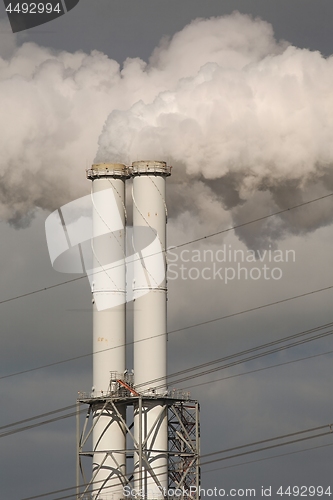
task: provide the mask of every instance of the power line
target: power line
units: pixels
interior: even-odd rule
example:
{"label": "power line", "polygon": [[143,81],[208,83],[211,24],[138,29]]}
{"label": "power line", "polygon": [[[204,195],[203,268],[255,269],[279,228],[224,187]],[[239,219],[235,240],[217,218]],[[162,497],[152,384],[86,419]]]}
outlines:
{"label": "power line", "polygon": [[254,373],[270,369],[295,363],[301,361],[314,358],[333,353],[333,350],[329,351],[325,351],[325,352],[296,359],[264,367],[256,369],[241,373],[236,374],[205,382],[197,384],[194,384],[181,389],[185,390],[205,385],[210,385],[215,383],[233,378],[239,377],[245,375]]}
{"label": "power line", "polygon": [[53,415],[53,414],[68,410],[73,408],[77,405],[70,405],[62,408],[51,411],[41,414],[31,417],[12,423],[5,425],[0,427],[0,431],[4,429],[18,425],[37,419],[44,418],[42,417]]}
{"label": "power line", "polygon": [[86,411],[84,410],[79,410],[79,412],[76,411],[74,412],[63,415],[41,422],[22,427],[18,429],[5,432],[0,434],[0,438],[6,437],[23,431],[42,426],[43,425],[51,423],[71,417],[76,416],[78,412],[79,413],[83,413]]}
{"label": "power line", "polygon": [[[280,344],[292,339],[298,339],[303,336],[311,334],[327,328],[333,325],[333,322],[326,324],[279,339],[226,356],[218,359],[183,370],[175,372],[167,377],[167,379],[194,371],[203,368],[208,367],[221,362],[228,361],[235,358],[264,349],[271,346]],[[238,360],[236,360],[231,363],[208,370],[193,374],[182,379],[176,380],[176,383],[186,380],[190,380],[217,371],[250,361],[282,350],[291,348],[333,334],[333,329],[305,339],[302,339],[283,346]],[[27,426],[0,434],[0,438],[4,437],[33,428],[76,415],[78,413],[74,412],[69,414]],[[66,407],[55,410],[39,415],[0,427],[1,430],[34,420],[55,414],[76,407],[76,405],[71,405]],[[156,379],[154,380],[146,381],[145,384],[150,384],[162,379]],[[257,371],[263,370],[259,368]],[[140,386],[134,386],[137,388]]]}
{"label": "power line", "polygon": [[[288,438],[311,432],[322,430],[328,427],[327,432],[332,433],[332,423],[323,425],[294,432],[265,439],[230,448],[224,449],[218,451],[205,454],[199,458],[204,458],[212,456],[223,453],[227,453],[233,451],[239,450],[241,449],[263,444],[270,442]],[[282,443],[285,444],[287,443]]]}
{"label": "power line", "polygon": [[136,341],[127,342],[118,346],[105,349],[98,351],[88,353],[58,361],[46,364],[41,366],[28,369],[1,376],[0,375],[0,380],[24,374],[62,364],[87,357],[120,347],[132,345],[139,342],[144,342],[148,340],[162,336],[169,335],[190,329],[197,327],[202,326],[226,319],[232,318],[240,315],[280,304],[317,293],[333,289],[333,285],[330,286],[321,288],[283,299],[282,299],[269,303],[233,313],[209,320],[208,320],[169,331],[165,333],[147,337]]}
{"label": "power line", "polygon": [[204,240],[224,233],[233,230],[238,229],[247,225],[261,221],[269,218],[275,216],[280,215],[287,212],[304,206],[329,197],[333,196],[333,193],[329,193],[329,194],[313,199],[285,209],[275,212],[271,214],[254,219],[250,221],[245,222],[226,229],[215,232],[210,234],[190,241],[176,246],[173,248],[179,248],[183,246]]}
{"label": "power line", "polygon": [[[280,215],[289,211],[302,207],[333,196],[333,193],[329,193],[329,194],[301,203],[285,209],[280,210],[271,214],[266,215],[222,230],[188,241],[178,245],[174,245],[173,249],[179,248],[208,239],[221,234],[232,231],[251,224],[262,221],[275,216]],[[33,291],[22,294],[0,301],[0,305],[6,303],[35,294],[61,286],[80,280],[86,277],[86,275],[85,275],[67,280],[60,283],[41,288]],[[110,266],[109,269],[113,269],[114,267],[118,267],[118,265]],[[167,253],[169,251],[164,249],[163,253]],[[155,254],[151,254],[147,257],[153,256]]]}
{"label": "power line", "polygon": [[[325,329],[333,326],[333,322],[331,322],[326,324],[315,327],[311,329],[307,330],[278,339],[271,341],[267,343],[244,350],[224,357],[209,361],[205,363],[188,368],[174,373],[167,376],[167,380],[170,381],[170,379],[180,375],[184,374],[222,362],[254,352],[263,349],[286,342],[290,340],[302,337]],[[136,389],[149,383],[160,382],[158,381],[164,380],[164,376],[144,383],[136,385]],[[333,333],[333,329],[324,334],[320,334],[320,336],[314,336],[306,341],[314,340],[323,336]],[[293,343],[292,345],[288,345],[282,348],[293,347]],[[271,354],[270,350],[267,354]]]}
{"label": "power line", "polygon": [[[223,230],[214,233],[176,246],[173,248],[178,248],[233,230],[283,213],[288,211],[314,202],[333,195],[333,192],[331,194],[324,196],[266,216],[261,217],[251,221]],[[168,334],[182,331],[223,319],[266,307],[290,300],[333,288],[333,286],[321,289],[279,301],[243,311],[219,318],[189,326],[169,332]],[[233,455],[229,457],[225,457],[202,463],[202,465],[207,465],[218,461],[236,457],[269,449],[276,447],[294,443],[323,436],[328,434],[328,432],[325,433],[317,434],[313,436],[309,436],[287,442],[261,448],[257,450],[251,450],[244,453]],[[76,281],[78,281],[86,276],[81,276],[76,278],[54,285],[20,295],[0,302],[0,304],[4,303],[44,291]],[[27,372],[43,368],[57,364],[92,355],[91,353],[80,356],[48,365],[5,376],[0,378],[5,378]],[[52,419],[38,424],[34,424],[25,428],[23,428],[16,432],[54,421],[76,415],[76,411],[74,413]],[[331,331],[311,339],[303,340],[302,342],[294,343],[297,345],[331,334]],[[231,451],[230,449],[201,456],[203,457],[220,453]],[[201,374],[196,374],[186,378],[186,379],[207,374],[203,373]],[[294,347],[294,344],[292,345],[279,348],[279,350],[290,347]],[[307,432],[305,431],[301,431],[298,433],[293,433],[292,435]],[[246,362],[247,359],[236,362],[239,363]],[[272,353],[270,352],[266,353],[262,353],[261,356],[262,356]],[[31,419],[25,419],[26,422],[37,417],[31,417]],[[17,424],[11,424],[3,427],[9,427]],[[190,370],[198,369],[198,367],[192,367]],[[254,445],[252,444],[246,444],[244,447]],[[219,361],[215,360],[211,364],[217,363]],[[3,435],[8,435],[12,433],[11,431]],[[273,439],[281,439],[282,437],[271,438]],[[62,410],[56,410],[53,412],[58,412]],[[261,442],[266,442],[270,440],[265,440]],[[29,497],[33,499],[38,497]],[[220,367],[214,369],[221,369]],[[272,352],[276,352],[274,349]]]}
{"label": "power line", "polygon": [[289,444],[293,444],[316,438],[325,436],[329,434],[332,434],[332,430],[327,430],[329,431],[321,433],[313,436],[309,436],[301,438],[288,441],[283,443],[279,443],[271,445],[257,449],[244,452],[224,457],[219,458],[205,462],[201,462],[201,466],[207,465],[213,463],[222,461],[247,455],[262,451],[264,451],[278,447],[284,446]]}
{"label": "power line", "polygon": [[[188,329],[209,324],[210,323],[233,317],[242,314],[256,310],[299,298],[333,288],[333,286],[329,286],[285,299],[234,313],[228,315],[174,330],[161,335],[167,335]],[[261,217],[251,221],[220,231],[205,236],[173,247],[174,248],[178,248],[213,236],[228,231],[274,216],[287,211],[292,210],[311,203],[333,196],[333,193],[308,201],[269,215]],[[54,366],[76,360],[91,356],[96,353],[88,353],[81,355],[51,363],[37,367],[21,371],[6,375],[0,377],[0,380],[11,377]],[[47,287],[14,297],[0,301],[0,304],[40,292],[79,280],[86,276],[81,276]],[[153,337],[148,337],[135,342],[139,342],[151,339]],[[97,351],[97,353],[109,350],[114,348],[110,348],[101,351]],[[124,345],[130,345],[136,343],[133,341]]]}
{"label": "power line", "polygon": [[313,447],[307,448],[300,450],[289,452],[283,454],[275,455],[259,459],[243,462],[236,464],[221,467],[213,469],[207,470],[205,470],[205,474],[219,470],[227,469],[250,464],[264,461],[276,458],[284,457],[286,456],[314,450],[327,447],[333,446],[333,443],[329,443],[331,444],[327,444]]}
{"label": "power line", "polygon": [[[309,339],[305,339],[296,341],[285,346],[281,346],[262,353],[255,354],[242,359],[231,362],[222,366],[215,367],[208,370],[202,371],[196,374],[189,375],[185,377],[177,379],[172,384],[178,384],[185,381],[189,380],[218,371],[235,366],[239,364],[257,359],[273,353],[280,352],[281,350],[288,349],[293,347],[298,346],[316,339],[323,338],[327,336],[332,335],[333,330],[328,331],[330,332],[325,332],[312,337]],[[165,386],[164,384],[155,387],[155,389],[162,388]]]}
{"label": "power line", "polygon": [[[332,354],[333,350],[321,353],[304,357],[294,360],[292,360],[260,368],[241,373],[236,374],[205,382],[196,384],[182,388],[184,390],[190,389],[195,387],[199,387],[205,385],[210,385],[222,381],[242,376],[249,374],[255,373],[274,368],[291,364],[301,361],[323,356],[328,354]],[[21,424],[30,421],[54,414],[62,411],[76,407],[76,404],[74,404],[69,406],[65,407],[32,417],[6,425],[0,427],[0,431],[6,428]],[[41,423],[43,426],[44,422]],[[19,429],[17,432],[21,431]]]}
{"label": "power line", "polygon": [[[327,432],[322,433],[291,440],[281,443],[277,443],[264,447],[246,451],[226,457],[217,458],[206,462],[200,462],[200,466],[208,465],[214,463],[263,451],[279,447],[325,436],[332,433],[332,424],[324,424],[326,425],[319,426],[274,437],[226,449],[202,455],[200,455],[200,459],[207,457],[238,450],[245,448],[292,437],[311,432],[322,430],[328,428]],[[20,500],[36,500],[50,495],[54,495],[60,493],[64,493],[75,489],[77,486],[70,487],[57,490],[34,496],[26,497]],[[66,496],[59,497],[54,500],[63,500],[72,498],[76,495],[74,493]],[[113,493],[120,490],[113,490],[119,485],[113,485],[104,489],[112,490]],[[283,456],[308,450],[296,450],[298,451],[290,452],[280,456]],[[331,446],[333,443],[331,444],[324,445],[317,447],[309,448],[314,449],[326,446]],[[276,457],[266,457],[257,461],[261,461]],[[243,465],[244,464],[236,464],[226,467],[233,467]],[[135,472],[133,472],[127,474],[128,479]],[[164,472],[160,474],[157,472],[156,477],[165,473]],[[252,461],[245,463],[251,463],[256,461]],[[86,485],[80,485],[81,488]],[[98,488],[92,491],[96,491],[100,488]],[[213,472],[212,471],[203,471],[206,472]]]}

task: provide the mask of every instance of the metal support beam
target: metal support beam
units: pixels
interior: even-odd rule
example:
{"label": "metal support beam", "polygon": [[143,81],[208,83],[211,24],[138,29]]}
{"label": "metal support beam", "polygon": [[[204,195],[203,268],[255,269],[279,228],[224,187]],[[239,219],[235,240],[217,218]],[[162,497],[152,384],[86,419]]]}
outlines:
{"label": "metal support beam", "polygon": [[199,499],[200,473],[200,465],[199,461],[200,453],[200,435],[199,412],[199,405],[197,401],[178,401],[169,407],[169,418],[168,422],[169,438],[169,488],[174,489],[180,488],[185,492],[180,498],[184,499],[191,498],[186,492],[190,487],[196,487],[196,494],[195,499]]}
{"label": "metal support beam", "polygon": [[[145,436],[142,427],[145,408],[149,402],[153,401],[165,408],[168,416],[168,488],[173,489],[181,488],[183,493],[179,498],[183,500],[199,500],[200,472],[199,458],[200,454],[200,439],[199,406],[197,401],[166,396],[147,397],[142,395],[123,397],[108,395],[101,398],[90,398],[78,400],[78,404],[88,404],[88,412],[81,434],[77,430],[78,455],[77,474],[81,471],[83,482],[83,486],[79,484],[79,480],[77,476],[77,500],[104,499],[112,499],[112,493],[116,488],[118,493],[126,485],[141,492],[143,497],[149,498],[149,493],[145,491],[144,471],[148,473],[154,480],[157,486],[161,486],[158,470],[152,466],[150,458],[152,452],[156,453],[156,449],[151,450],[148,444],[151,433],[158,427],[163,411],[155,420],[154,425]],[[94,424],[92,417],[97,406],[108,414],[110,419],[110,426],[115,420],[125,428],[128,438],[127,450],[99,450],[100,458],[99,463],[101,468],[109,455],[117,465],[117,453],[125,453],[127,463],[136,455],[138,459],[138,465],[135,471],[127,466],[128,473],[123,475],[119,466],[117,473],[118,482],[117,487],[103,489],[103,484],[96,483],[98,468],[90,481],[86,481],[82,461],[83,457],[93,457],[94,452],[92,448],[85,450],[91,440],[92,430]],[[132,424],[127,423],[123,417],[126,412],[121,412],[120,408],[125,406],[136,408],[139,427],[138,440],[134,436],[132,430]],[[191,487],[196,487],[196,494],[191,496],[185,492]]]}
{"label": "metal support beam", "polygon": [[79,499],[80,489],[80,458],[79,456],[80,446],[80,403],[81,402],[77,401],[76,406],[76,441],[77,445],[76,466],[76,498]]}

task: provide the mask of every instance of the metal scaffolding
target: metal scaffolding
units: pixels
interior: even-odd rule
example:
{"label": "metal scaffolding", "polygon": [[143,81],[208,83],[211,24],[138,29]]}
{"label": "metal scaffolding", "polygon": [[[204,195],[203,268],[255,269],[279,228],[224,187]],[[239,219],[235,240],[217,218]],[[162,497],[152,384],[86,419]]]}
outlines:
{"label": "metal scaffolding", "polygon": [[[177,400],[168,406],[168,432],[169,454],[168,466],[169,490],[181,489],[184,493],[180,498],[194,498],[191,492],[199,492],[200,482],[200,472],[199,461],[200,443],[199,402],[192,400],[187,401]],[[195,498],[199,498],[197,494]]]}
{"label": "metal scaffolding", "polygon": [[[171,391],[161,395],[153,392],[141,394],[134,389],[131,375],[123,375],[112,373],[108,393],[97,396],[93,393],[79,393],[77,401],[77,485],[76,496],[77,500],[113,500],[121,494],[121,498],[150,498],[147,488],[147,476],[152,477],[160,491],[160,500],[175,497],[186,500],[198,500],[200,488],[200,439],[199,402],[189,399],[189,394],[178,391]],[[126,450],[97,450],[103,456],[98,459],[99,467],[91,474],[91,459],[87,475],[85,471],[84,457],[93,458],[96,451],[92,447],[92,435],[94,427],[102,416],[110,418],[110,425],[119,425],[126,435]],[[168,487],[163,487],[159,480],[158,470],[153,466],[151,457],[156,453],[156,449],[152,450],[149,445],[152,435],[158,432],[161,422],[167,414],[168,428]],[[114,485],[105,488],[103,483],[99,484],[94,480],[109,457],[117,464],[117,455],[122,456],[126,454],[126,470],[111,468],[105,483]],[[145,433],[146,408],[151,404],[160,406],[161,410],[152,427]],[[133,430],[134,412],[139,421],[141,432],[136,440]],[[81,423],[82,405],[88,405],[86,417]],[[126,421],[132,421],[129,426]],[[132,418],[128,415],[132,411]]]}

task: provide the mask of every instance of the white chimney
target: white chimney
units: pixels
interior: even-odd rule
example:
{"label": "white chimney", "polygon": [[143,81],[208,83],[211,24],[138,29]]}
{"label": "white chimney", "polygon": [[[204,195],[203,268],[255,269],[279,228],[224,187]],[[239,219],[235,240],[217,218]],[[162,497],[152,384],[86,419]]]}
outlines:
{"label": "white chimney", "polygon": [[[134,454],[135,488],[144,488],[149,498],[158,498],[161,494],[159,487],[168,487],[168,454],[167,407],[157,398],[158,394],[165,395],[167,368],[167,293],[166,270],[166,232],[167,212],[165,198],[165,179],[172,172],[165,162],[155,161],[137,161],[132,164],[133,188],[133,212],[134,246],[145,247],[136,249],[143,258],[135,263],[133,290],[134,297],[140,297],[134,300],[134,368],[135,386],[144,397],[148,395],[143,401],[141,429],[139,423],[139,407],[134,408],[134,432],[137,440],[141,439],[149,450],[149,465],[139,460],[138,454]],[[154,249],[158,248],[158,257],[155,251],[149,250],[149,246]],[[148,239],[148,247],[142,243]],[[149,401],[149,394],[154,397]],[[155,240],[155,245],[150,244]],[[160,389],[155,389],[155,384]],[[153,253],[149,257],[149,251]]]}
{"label": "white chimney", "polygon": [[[104,163],[92,165],[86,176],[92,181],[93,229],[92,249],[93,257],[93,355],[93,397],[103,398],[109,389],[111,371],[121,375],[125,372],[126,287],[125,264],[125,229],[126,221],[125,198],[125,181],[128,176],[128,168],[123,164]],[[93,407],[93,498],[98,498],[101,491],[112,494],[112,500],[118,500],[124,496],[119,484],[119,475],[125,476],[126,456],[126,430],[121,422],[111,418],[108,408],[103,408],[103,399]],[[115,217],[120,217],[119,231],[111,231]],[[124,420],[126,419],[126,406],[120,411]],[[105,450],[114,450],[111,456],[105,457]]]}

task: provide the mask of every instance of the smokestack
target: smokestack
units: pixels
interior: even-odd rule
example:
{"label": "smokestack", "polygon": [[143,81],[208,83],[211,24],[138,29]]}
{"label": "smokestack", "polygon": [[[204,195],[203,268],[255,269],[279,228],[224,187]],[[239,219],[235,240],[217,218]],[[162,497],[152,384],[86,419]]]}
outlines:
{"label": "smokestack", "polygon": [[[166,232],[167,212],[165,200],[165,178],[171,174],[171,168],[161,161],[137,161],[132,164],[133,188],[133,212],[134,246],[140,245],[140,235],[143,229],[151,233],[151,240],[156,240],[160,243],[161,259],[157,263],[158,267],[163,267],[162,280],[157,278],[161,273],[161,269],[156,269],[156,255],[145,256],[145,273],[142,273],[142,261],[135,262],[133,290],[134,300],[134,363],[135,385],[143,396],[142,409],[137,405],[134,409],[134,433],[137,440],[146,443],[146,448],[151,450],[149,454],[149,464],[142,462],[137,454],[134,455],[135,487],[145,491],[147,498],[157,498],[161,493],[159,486],[168,487],[168,455],[167,409],[156,396],[166,394],[167,358],[167,344],[166,331],[167,303],[166,262],[165,252],[166,248]],[[154,379],[158,379],[159,390],[154,389]]]}
{"label": "smokestack", "polygon": [[[113,379],[122,378],[125,370],[125,317],[126,287],[125,264],[125,228],[126,220],[125,197],[125,181],[128,176],[128,169],[124,164],[102,163],[93,165],[87,172],[87,178],[92,181],[93,231],[92,247],[93,259],[93,363],[93,397],[99,398],[99,402],[93,406],[93,498],[99,498],[99,494],[102,490],[112,495],[113,500],[122,499],[119,476],[125,476],[126,456],[126,431],[120,420],[110,419],[110,412],[102,399],[110,390],[110,372],[114,373]],[[120,231],[111,231],[115,217],[120,217]],[[125,421],[126,415],[126,406],[118,409]],[[105,450],[113,450],[112,455],[104,456]]]}
{"label": "smokestack", "polygon": [[[172,169],[163,161],[137,161],[129,169],[121,164],[95,164],[86,174],[92,181],[93,229],[92,247],[93,255],[93,277],[92,284],[94,308],[93,334],[94,342],[93,368],[94,386],[92,393],[79,393],[78,404],[89,404],[88,414],[81,435],[78,431],[77,497],[83,499],[89,492],[94,500],[122,500],[125,493],[124,487],[130,487],[146,500],[158,499],[168,487],[194,487],[199,492],[200,480],[199,458],[200,454],[199,403],[189,399],[189,394],[167,390],[167,323],[166,236],[167,211],[165,200],[165,182]],[[132,373],[125,371],[125,301],[134,300],[134,362],[135,386]],[[125,179],[133,176],[133,252],[125,259]],[[80,459],[85,456],[93,456],[93,477],[87,484]],[[134,432],[126,417],[126,408],[133,408]],[[83,451],[92,433],[93,449]],[[84,480],[84,491],[80,492],[80,469]],[[126,460],[130,461],[130,472],[126,471]],[[199,493],[192,497],[197,500]],[[88,429],[90,420],[93,426]]]}

